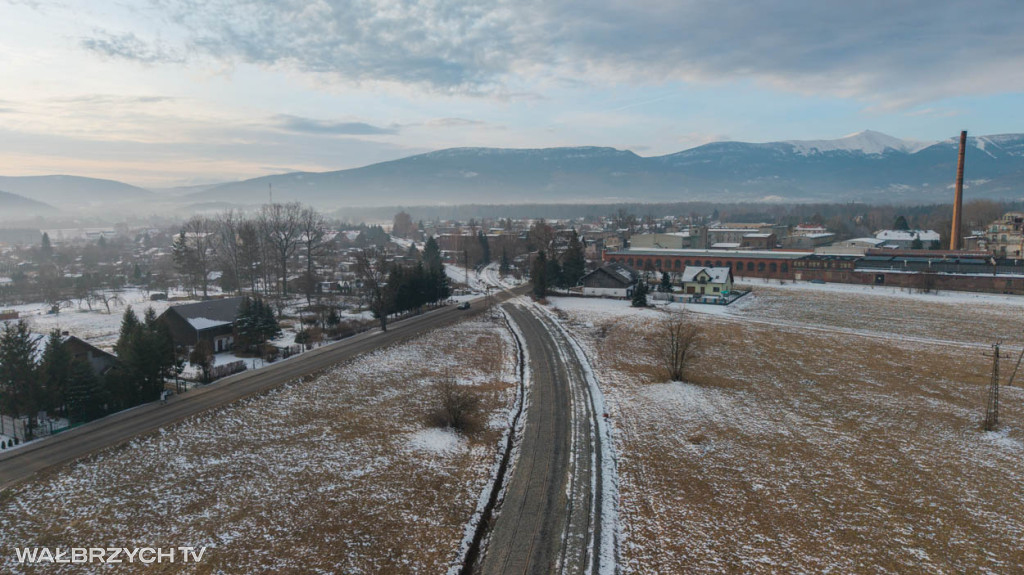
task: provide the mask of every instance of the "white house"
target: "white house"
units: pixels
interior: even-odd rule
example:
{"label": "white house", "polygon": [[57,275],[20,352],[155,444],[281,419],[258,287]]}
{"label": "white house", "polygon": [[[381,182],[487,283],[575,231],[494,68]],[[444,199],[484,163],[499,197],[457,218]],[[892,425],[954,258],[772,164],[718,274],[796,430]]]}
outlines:
{"label": "white house", "polygon": [[681,281],[684,293],[698,295],[718,295],[733,289],[733,277],[731,267],[710,267],[688,266],[683,271]]}

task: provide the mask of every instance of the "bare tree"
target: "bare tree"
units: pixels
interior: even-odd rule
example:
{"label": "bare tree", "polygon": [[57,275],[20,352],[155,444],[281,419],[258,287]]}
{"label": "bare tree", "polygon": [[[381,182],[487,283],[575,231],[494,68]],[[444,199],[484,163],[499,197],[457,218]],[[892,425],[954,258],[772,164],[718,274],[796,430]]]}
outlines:
{"label": "bare tree", "polygon": [[296,252],[301,236],[301,220],[302,208],[300,204],[296,202],[284,204],[267,204],[262,207],[259,218],[262,231],[267,244],[275,257],[281,281],[280,293],[282,297],[287,297],[288,262]]}
{"label": "bare tree", "polygon": [[669,311],[661,323],[657,334],[659,355],[663,362],[669,379],[676,381],[681,381],[684,375],[684,371],[693,358],[700,342],[700,328],[689,320],[687,313],[676,311]]}
{"label": "bare tree", "polygon": [[258,223],[250,219],[244,219],[239,222],[237,227],[238,241],[238,257],[240,270],[244,270],[244,274],[253,293],[258,293],[258,286],[262,273],[263,262],[262,257],[263,252],[260,231]]}
{"label": "bare tree", "polygon": [[104,306],[108,315],[112,313],[111,305],[124,305],[125,301],[120,295],[115,292],[107,292],[101,288],[97,288],[88,295],[88,306],[91,311],[93,302],[102,303]]}
{"label": "bare tree", "polygon": [[388,266],[386,250],[370,247],[355,253],[355,263],[356,273],[362,283],[369,300],[370,308],[378,320],[382,331],[387,331],[387,317],[390,306],[390,295],[387,289]]}
{"label": "bare tree", "polygon": [[223,271],[231,276],[237,292],[241,291],[243,278],[241,273],[242,255],[242,248],[239,235],[239,229],[244,219],[232,210],[227,210],[216,219],[216,250],[217,258]]}
{"label": "bare tree", "polygon": [[197,291],[197,287],[201,287],[203,298],[208,297],[209,277],[214,252],[213,245],[215,237],[214,232],[214,223],[211,219],[204,216],[197,215],[189,219],[182,228],[175,240],[173,248],[175,262],[181,272],[189,278],[191,290],[193,294]]}
{"label": "bare tree", "polygon": [[312,305],[312,294],[315,289],[316,280],[315,267],[318,257],[322,255],[326,244],[325,239],[327,232],[326,222],[321,214],[311,207],[305,207],[301,213],[301,227],[302,231],[301,240],[305,250],[306,269],[305,288],[307,305]]}

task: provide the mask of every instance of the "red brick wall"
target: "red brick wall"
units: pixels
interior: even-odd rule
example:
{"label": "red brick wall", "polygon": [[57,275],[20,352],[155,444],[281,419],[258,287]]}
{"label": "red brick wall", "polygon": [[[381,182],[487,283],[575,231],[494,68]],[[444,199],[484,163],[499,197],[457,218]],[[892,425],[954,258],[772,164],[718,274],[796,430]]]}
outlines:
{"label": "red brick wall", "polygon": [[703,254],[699,257],[695,256],[622,254],[606,253],[603,256],[604,261],[615,261],[629,266],[639,271],[646,271],[648,262],[654,271],[668,271],[680,274],[687,265],[710,267],[731,267],[735,276],[780,279],[793,279],[793,259],[762,257],[745,257],[733,255]]}

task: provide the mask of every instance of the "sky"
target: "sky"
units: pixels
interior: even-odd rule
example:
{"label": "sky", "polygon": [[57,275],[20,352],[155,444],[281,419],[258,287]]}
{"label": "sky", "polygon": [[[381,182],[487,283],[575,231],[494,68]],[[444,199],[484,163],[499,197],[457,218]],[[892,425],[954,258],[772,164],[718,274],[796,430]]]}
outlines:
{"label": "sky", "polygon": [[151,188],[205,184],[301,170],[322,171],[350,168],[448,147],[501,147],[610,146],[647,156],[671,153],[717,140],[764,141],[835,138],[870,128],[904,139],[935,141],[956,136],[962,128],[974,135],[1024,132],[1024,1],[936,2],[932,0],[841,1],[615,0],[420,1],[414,0],[190,0],[90,1],[0,0],[0,176],[67,174],[115,179]]}

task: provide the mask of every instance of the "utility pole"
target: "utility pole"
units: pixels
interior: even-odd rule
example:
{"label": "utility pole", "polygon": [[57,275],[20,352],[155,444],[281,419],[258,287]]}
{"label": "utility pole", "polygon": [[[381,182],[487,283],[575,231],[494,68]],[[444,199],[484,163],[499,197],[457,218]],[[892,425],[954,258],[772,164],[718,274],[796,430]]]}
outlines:
{"label": "utility pole", "polygon": [[993,344],[993,362],[991,378],[989,389],[987,394],[986,409],[984,424],[984,431],[994,431],[998,426],[998,422],[999,378],[999,360],[1000,342]]}

